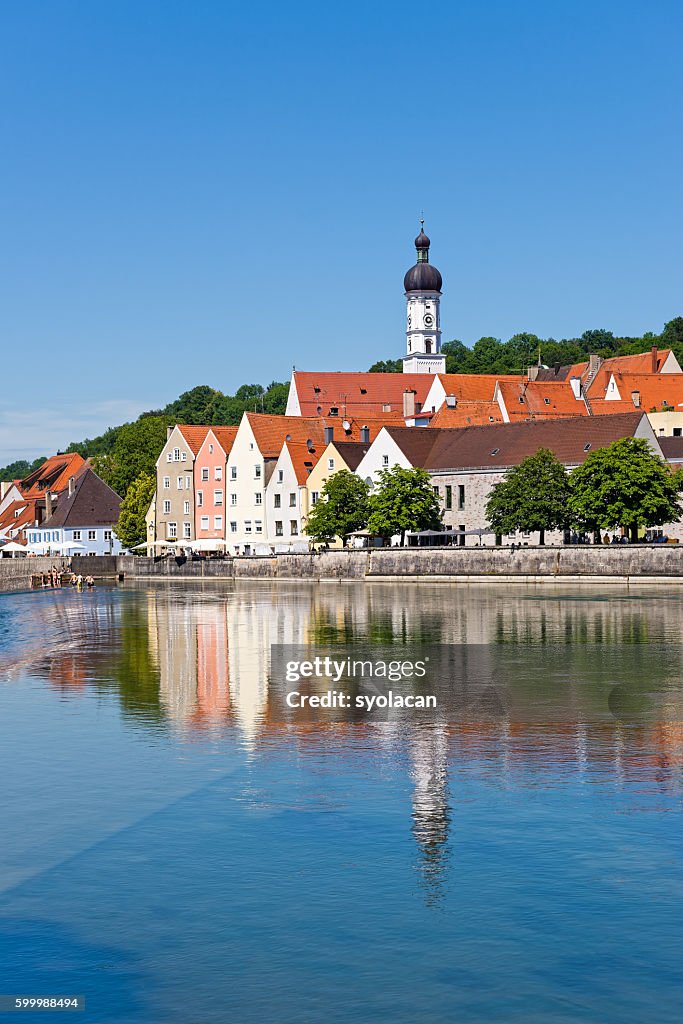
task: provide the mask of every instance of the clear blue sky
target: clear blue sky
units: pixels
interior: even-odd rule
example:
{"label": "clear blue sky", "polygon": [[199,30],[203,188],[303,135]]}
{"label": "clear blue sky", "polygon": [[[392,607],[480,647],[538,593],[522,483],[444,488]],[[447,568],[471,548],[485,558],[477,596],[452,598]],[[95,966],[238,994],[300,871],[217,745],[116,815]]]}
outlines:
{"label": "clear blue sky", "polygon": [[0,314],[0,466],[13,457],[34,457],[160,405],[200,382],[231,392],[242,383],[287,379],[292,368],[365,369],[377,358],[398,356],[404,347],[403,273],[412,262],[419,211],[424,208],[434,261],[444,275],[443,338],[508,337],[521,329],[562,338],[599,326],[634,335],[683,313],[681,286],[683,6],[678,0],[555,3],[544,0],[307,3],[150,0],[28,0],[3,6],[0,24],[1,219]]}

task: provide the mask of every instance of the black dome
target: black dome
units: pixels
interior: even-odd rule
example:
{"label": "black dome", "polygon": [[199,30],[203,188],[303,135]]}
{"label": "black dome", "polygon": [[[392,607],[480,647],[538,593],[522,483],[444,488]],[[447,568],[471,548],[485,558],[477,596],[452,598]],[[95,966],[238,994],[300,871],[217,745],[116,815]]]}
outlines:
{"label": "black dome", "polygon": [[419,234],[416,238],[414,243],[417,250],[429,249],[431,243],[429,238],[424,232],[422,227]]}
{"label": "black dome", "polygon": [[425,261],[426,262],[419,262],[406,273],[404,279],[404,289],[406,292],[411,291],[441,291],[442,287],[442,277],[437,268]]}

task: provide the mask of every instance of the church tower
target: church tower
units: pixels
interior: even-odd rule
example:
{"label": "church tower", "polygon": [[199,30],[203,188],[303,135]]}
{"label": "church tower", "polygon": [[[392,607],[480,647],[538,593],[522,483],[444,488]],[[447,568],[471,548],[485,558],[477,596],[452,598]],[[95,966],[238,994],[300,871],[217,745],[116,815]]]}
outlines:
{"label": "church tower", "polygon": [[429,263],[430,240],[423,231],[424,221],[421,221],[421,230],[415,241],[417,257],[416,264],[405,274],[404,285],[407,307],[407,353],[403,358],[403,373],[445,373],[446,356],[441,354],[440,304],[442,277],[438,269]]}

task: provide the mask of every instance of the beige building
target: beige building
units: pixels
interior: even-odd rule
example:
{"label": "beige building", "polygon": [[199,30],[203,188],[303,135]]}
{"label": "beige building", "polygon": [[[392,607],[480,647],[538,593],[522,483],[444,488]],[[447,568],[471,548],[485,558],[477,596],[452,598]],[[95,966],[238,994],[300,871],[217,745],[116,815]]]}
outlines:
{"label": "beige building", "polygon": [[191,541],[195,539],[195,524],[193,467],[196,456],[210,428],[206,426],[177,425],[168,429],[167,441],[157,461],[157,476],[155,530],[157,541],[170,541],[174,542]]}
{"label": "beige building", "polygon": [[[329,478],[340,471],[355,472],[362,459],[368,453],[371,443],[367,440],[359,442],[329,442],[317,460],[306,480],[305,484],[307,492],[307,512],[320,500],[320,496],[326,483]],[[327,546],[335,548],[342,547],[342,541],[339,537]]]}

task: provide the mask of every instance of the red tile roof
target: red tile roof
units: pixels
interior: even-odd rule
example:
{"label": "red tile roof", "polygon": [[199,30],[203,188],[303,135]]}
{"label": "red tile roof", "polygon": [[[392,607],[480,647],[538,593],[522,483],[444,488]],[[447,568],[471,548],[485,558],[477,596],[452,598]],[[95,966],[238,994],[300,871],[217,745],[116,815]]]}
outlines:
{"label": "red tile roof", "polygon": [[211,427],[204,425],[190,425],[176,424],[177,428],[181,433],[189,447],[196,457]]}
{"label": "red tile roof", "polygon": [[437,427],[441,428],[462,427],[472,425],[485,425],[491,423],[504,423],[502,412],[497,402],[491,401],[483,401],[479,402],[471,401],[458,401],[456,408],[449,408],[445,402],[431,418],[430,428]]}
{"label": "red tile roof", "polygon": [[[612,374],[621,397],[621,402],[627,402],[634,408],[632,394],[637,391],[640,399],[640,408],[646,411],[660,410],[665,404],[677,411],[683,411],[683,374],[677,374],[625,373],[616,371]],[[611,400],[607,399],[605,405],[611,404]],[[595,394],[596,399],[605,396]],[[593,403],[593,395],[589,400]]]}
{"label": "red tile roof", "polygon": [[522,375],[504,374],[439,374],[438,377],[447,395],[454,395],[459,403],[465,401],[482,401],[493,402],[495,389],[497,382],[512,382],[521,383],[524,379]]}
{"label": "red tile roof", "polygon": [[284,443],[289,453],[298,483],[303,486],[315,465],[320,458],[326,446],[324,443],[319,445],[312,445],[310,448],[305,444],[292,441]]}
{"label": "red tile roof", "polygon": [[432,374],[377,373],[359,372],[321,372],[295,371],[293,377],[302,416],[329,415],[331,408],[337,408],[340,418],[358,417],[362,418],[392,412],[402,417],[403,407],[403,395],[406,390],[415,390],[415,401],[423,404],[433,380]]}
{"label": "red tile roof", "polygon": [[516,382],[502,381],[499,386],[510,420],[537,418],[554,419],[568,417],[589,416],[589,411],[583,399],[576,399],[569,381],[534,381]]}
{"label": "red tile roof", "polygon": [[68,486],[69,479],[78,475],[86,466],[86,462],[78,452],[51,456],[40,467],[18,483],[18,487],[26,497],[38,497],[44,495],[48,489],[55,494]]}

